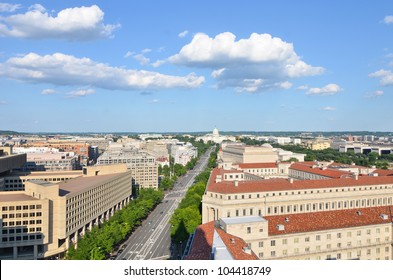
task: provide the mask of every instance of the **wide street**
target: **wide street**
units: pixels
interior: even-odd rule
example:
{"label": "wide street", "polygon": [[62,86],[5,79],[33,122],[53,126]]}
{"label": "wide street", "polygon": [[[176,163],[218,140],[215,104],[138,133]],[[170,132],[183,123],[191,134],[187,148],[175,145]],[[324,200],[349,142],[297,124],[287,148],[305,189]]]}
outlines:
{"label": "wide street", "polygon": [[120,248],[119,252],[116,258],[118,260],[137,260],[160,259],[169,259],[171,256],[171,248],[170,226],[169,221],[173,213],[176,209],[184,196],[187,190],[193,183],[196,176],[206,168],[210,154],[215,149],[212,147],[200,158],[193,170],[188,171],[185,175],[179,178],[175,184],[173,190],[166,194],[162,202],[154,209],[143,223]]}

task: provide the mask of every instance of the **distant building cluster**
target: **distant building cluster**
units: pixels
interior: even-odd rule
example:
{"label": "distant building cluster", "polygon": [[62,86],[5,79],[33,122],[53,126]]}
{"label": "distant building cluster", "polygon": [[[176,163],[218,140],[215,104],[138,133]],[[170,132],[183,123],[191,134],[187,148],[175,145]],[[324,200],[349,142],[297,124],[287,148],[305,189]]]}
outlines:
{"label": "distant building cluster", "polygon": [[[391,154],[393,146],[392,137],[375,135],[333,137],[313,136],[305,132],[295,137],[256,136],[248,135],[238,136],[220,135],[217,128],[212,133],[199,137],[198,141],[219,143],[218,166],[211,173],[202,202],[202,225],[198,227],[187,243],[184,259],[273,259],[393,259],[393,218],[393,171],[361,166],[336,163],[332,161],[304,161],[305,155],[272,147],[271,143],[287,145],[300,145],[315,150],[331,148],[345,152]],[[85,137],[52,135],[19,137],[3,136],[0,140],[0,204],[1,214],[0,259],[43,259],[61,256],[89,230],[107,220],[131,200],[133,188],[158,188],[158,166],[168,166],[172,159],[175,164],[185,165],[198,155],[197,149],[190,144],[171,137],[158,134],[143,134],[133,138],[127,136],[115,137],[109,134]],[[260,146],[250,146],[236,141],[242,137],[268,142]]]}

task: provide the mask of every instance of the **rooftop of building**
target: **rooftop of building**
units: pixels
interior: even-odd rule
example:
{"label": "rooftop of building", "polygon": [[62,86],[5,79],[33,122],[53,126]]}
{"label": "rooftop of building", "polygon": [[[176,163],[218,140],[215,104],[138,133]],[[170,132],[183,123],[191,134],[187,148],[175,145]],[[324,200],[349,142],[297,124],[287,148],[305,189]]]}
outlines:
{"label": "rooftop of building", "polygon": [[353,174],[350,172],[334,169],[329,168],[325,166],[323,167],[319,167],[316,163],[312,162],[301,162],[299,163],[293,163],[290,167],[290,169],[294,170],[301,171],[313,174],[327,177],[332,178],[342,178],[343,176],[347,176]]}
{"label": "rooftop of building", "polygon": [[284,191],[289,191],[307,189],[316,189],[333,188],[346,187],[369,186],[393,184],[393,176],[360,176],[356,178],[324,179],[326,180],[295,180],[291,181],[286,179],[270,179],[255,181],[238,181],[236,186],[234,182],[225,181],[219,182],[215,182],[216,175],[220,175],[219,169],[215,168],[212,172],[207,187],[207,191],[224,194],[248,193],[259,192]]}
{"label": "rooftop of building", "polygon": [[243,169],[247,169],[264,168],[277,168],[277,163],[273,162],[269,163],[240,163],[238,164],[239,168]]}
{"label": "rooftop of building", "polygon": [[[375,207],[329,211],[294,214],[289,214],[263,217],[269,222],[269,230],[268,228],[269,235],[278,235],[296,233],[318,231],[343,228],[357,227],[370,225],[387,224],[393,222],[393,219],[390,213],[393,211],[393,207],[389,206],[381,206]],[[283,225],[284,229],[280,231],[278,225]]]}
{"label": "rooftop of building", "polygon": [[111,174],[103,175],[91,176],[83,177],[79,177],[69,180],[66,182],[59,183],[60,195],[61,196],[63,196],[69,193],[74,193],[79,192],[85,189],[87,189],[98,184],[103,184],[116,178],[121,177],[128,173],[129,172],[124,172],[122,173]]}
{"label": "rooftop of building", "polygon": [[21,201],[29,201],[38,200],[38,199],[28,195],[21,193],[14,191],[16,192],[0,192],[0,202],[11,202],[16,201],[14,202]]}
{"label": "rooftop of building", "polygon": [[221,239],[225,245],[232,258],[236,260],[255,260],[258,258],[252,253],[250,254],[244,251],[244,248],[248,246],[242,239],[233,235],[229,234],[215,226],[215,221],[214,221],[198,226],[196,230],[191,249],[189,255],[185,256],[184,260],[210,260],[214,244],[213,243],[214,233],[218,234]]}
{"label": "rooftop of building", "polygon": [[236,224],[251,223],[265,222],[266,220],[263,218],[259,216],[244,216],[240,217],[236,217],[222,218],[221,219],[225,224],[230,225]]}

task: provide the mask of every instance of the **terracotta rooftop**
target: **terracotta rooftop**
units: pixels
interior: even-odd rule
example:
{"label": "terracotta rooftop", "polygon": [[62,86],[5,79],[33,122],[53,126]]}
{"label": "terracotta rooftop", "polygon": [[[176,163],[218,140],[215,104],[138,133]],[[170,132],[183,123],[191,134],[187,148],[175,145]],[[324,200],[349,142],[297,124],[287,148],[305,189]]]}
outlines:
{"label": "terracotta rooftop", "polygon": [[386,170],[380,169],[377,169],[371,173],[375,173],[379,175],[377,176],[393,176],[393,170]]}
{"label": "terracotta rooftop", "polygon": [[245,169],[262,168],[277,168],[277,164],[273,162],[274,163],[243,163],[239,164],[239,166],[241,169]]}
{"label": "terracotta rooftop", "polygon": [[393,176],[379,176],[375,177],[371,176],[361,176],[357,179],[353,178],[331,179],[321,180],[295,180],[291,183],[289,180],[283,179],[270,179],[255,181],[239,181],[237,186],[232,182],[224,181],[216,183],[213,178],[215,178],[219,171],[217,168],[212,171],[207,187],[208,192],[227,194],[261,192],[278,191],[287,191],[307,189],[348,187],[393,184]]}
{"label": "terracotta rooftop", "polygon": [[316,164],[312,165],[310,165],[306,163],[293,163],[289,168],[293,170],[301,171],[309,173],[323,176],[331,178],[341,178],[342,176],[351,175],[351,173],[349,172],[328,168],[324,169],[317,167],[312,167],[317,165]]}
{"label": "terracotta rooftop", "polygon": [[186,260],[210,260],[211,256],[213,240],[214,232],[214,221],[203,224],[197,227],[194,237],[191,250],[189,254],[183,258]]}
{"label": "terracotta rooftop", "polygon": [[215,222],[211,220],[211,222],[198,226],[196,230],[191,249],[189,254],[183,258],[186,260],[210,260],[213,246],[214,230],[218,234],[224,243],[229,252],[235,260],[254,260],[258,259],[253,253],[249,254],[243,251],[243,248],[247,246],[247,244],[241,238],[228,234],[224,231],[220,229],[215,227]]}
{"label": "terracotta rooftop", "polygon": [[258,259],[254,253],[249,254],[245,252],[244,253],[243,247],[244,249],[247,245],[244,240],[240,238],[233,235],[229,234],[222,230],[218,228],[215,229],[223,241],[226,247],[232,256],[235,260],[256,260]]}
{"label": "terracotta rooftop", "polygon": [[[370,225],[385,224],[391,223],[393,220],[390,214],[393,210],[393,206],[382,206],[380,207],[376,207],[328,211],[308,213],[271,216],[267,216],[263,217],[269,222],[269,235],[275,235],[326,230],[330,229],[347,228]],[[280,231],[277,226],[280,224],[284,226],[284,230]],[[385,220],[381,217],[381,213],[387,215],[387,219]]]}

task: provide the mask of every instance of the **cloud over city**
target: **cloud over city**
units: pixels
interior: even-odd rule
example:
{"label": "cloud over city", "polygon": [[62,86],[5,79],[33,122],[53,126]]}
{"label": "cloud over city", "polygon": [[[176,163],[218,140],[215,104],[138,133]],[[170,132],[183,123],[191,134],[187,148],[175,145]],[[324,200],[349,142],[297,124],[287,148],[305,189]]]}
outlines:
{"label": "cloud over city", "polygon": [[301,77],[318,75],[324,73],[324,68],[311,66],[300,59],[294,50],[293,44],[288,43],[277,37],[273,37],[269,34],[259,34],[255,33],[251,34],[249,38],[237,40],[235,34],[228,32],[224,32],[219,34],[213,38],[203,33],[197,33],[189,44],[183,46],[179,53],[167,58],[170,63],[191,67],[212,69],[212,77],[218,81],[218,88],[230,87],[234,87],[237,91],[256,92],[274,88],[282,88],[286,89],[291,86],[290,79]]}
{"label": "cloud over city", "polygon": [[[11,37],[35,39],[62,39],[72,41],[84,41],[112,37],[114,31],[121,26],[118,24],[104,24],[104,13],[99,7],[95,5],[88,7],[84,6],[64,9],[54,15],[50,14],[42,5],[36,4],[28,9],[25,13],[15,14],[0,17],[0,37]],[[15,11],[18,7],[0,6],[0,9],[7,9],[11,12]]]}
{"label": "cloud over city", "polygon": [[74,86],[88,86],[112,90],[142,90],[179,88],[183,88],[187,89],[199,87],[204,83],[204,77],[191,73],[185,76],[173,76],[149,71],[128,69],[119,67],[113,67],[103,63],[96,62],[88,58],[78,58],[74,56],[61,53],[57,53],[42,56],[35,53],[30,53],[20,57],[12,57],[5,62],[0,64],[0,77],[5,77],[16,80],[33,83],[46,83],[63,86],[69,85]]}
{"label": "cloud over city", "polygon": [[335,84],[328,84],[325,86],[320,88],[316,87],[307,89],[309,90],[305,93],[308,95],[326,96],[330,95],[334,95],[342,91],[343,90],[339,85]]}
{"label": "cloud over city", "polygon": [[392,86],[393,84],[393,73],[389,70],[384,70],[382,69],[370,74],[369,73],[369,77],[375,78],[379,78],[380,80],[380,85],[383,86]]}

